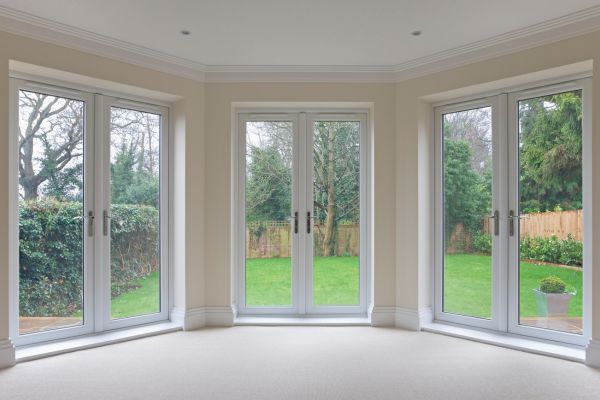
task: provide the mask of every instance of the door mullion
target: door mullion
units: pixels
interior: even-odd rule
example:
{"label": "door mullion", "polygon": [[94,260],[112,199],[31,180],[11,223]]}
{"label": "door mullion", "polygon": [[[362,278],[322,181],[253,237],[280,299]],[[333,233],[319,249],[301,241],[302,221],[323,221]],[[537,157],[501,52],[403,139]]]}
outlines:
{"label": "door mullion", "polygon": [[307,128],[308,125],[306,113],[298,113],[297,149],[298,148],[296,164],[296,169],[294,173],[297,178],[296,191],[294,195],[298,205],[299,217],[299,221],[297,261],[298,277],[297,281],[298,295],[299,293],[297,306],[299,314],[305,314],[307,310],[307,302],[311,300],[310,289],[311,271],[308,271],[311,261],[310,256],[308,251],[310,247],[306,233],[306,222],[304,217],[310,204],[308,196],[308,156],[309,136]]}

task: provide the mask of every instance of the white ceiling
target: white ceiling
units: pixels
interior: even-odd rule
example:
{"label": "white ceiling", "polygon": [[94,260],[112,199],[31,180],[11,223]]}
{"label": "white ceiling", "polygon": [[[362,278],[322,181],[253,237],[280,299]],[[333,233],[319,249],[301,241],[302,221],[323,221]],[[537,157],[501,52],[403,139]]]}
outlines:
{"label": "white ceiling", "polygon": [[[68,0],[0,0],[0,5],[157,51],[209,66],[290,66],[393,66],[547,21],[600,4],[598,0],[326,0]],[[183,28],[192,32],[186,37],[179,33]],[[416,29],[424,33],[417,37],[410,35]]]}

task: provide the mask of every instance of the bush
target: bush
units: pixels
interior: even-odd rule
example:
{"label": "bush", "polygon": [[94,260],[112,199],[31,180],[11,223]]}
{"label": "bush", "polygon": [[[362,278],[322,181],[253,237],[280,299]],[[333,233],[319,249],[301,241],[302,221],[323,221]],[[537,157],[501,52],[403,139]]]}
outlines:
{"label": "bush", "polygon": [[565,293],[566,288],[566,284],[563,280],[558,277],[554,276],[550,276],[545,278],[540,281],[540,291],[546,293]]}
{"label": "bush", "polygon": [[479,232],[473,235],[473,239],[472,246],[474,252],[488,255],[492,253],[492,237],[488,234]]}
{"label": "bush", "polygon": [[575,241],[570,234],[566,240],[559,239],[555,236],[548,238],[534,237],[536,238],[526,237],[520,240],[520,254],[522,259],[526,259],[545,262],[569,265],[574,266],[582,266],[583,250],[583,242]]}
{"label": "bush", "polygon": [[[69,316],[82,309],[83,267],[83,211],[81,203],[42,200],[21,203],[19,209],[19,273],[20,285],[19,296],[21,316]],[[125,205],[113,205],[111,209],[112,220],[111,227],[112,250],[111,257],[111,290],[113,297],[133,288],[133,281],[156,270],[159,264],[158,239],[158,210],[149,206]]]}

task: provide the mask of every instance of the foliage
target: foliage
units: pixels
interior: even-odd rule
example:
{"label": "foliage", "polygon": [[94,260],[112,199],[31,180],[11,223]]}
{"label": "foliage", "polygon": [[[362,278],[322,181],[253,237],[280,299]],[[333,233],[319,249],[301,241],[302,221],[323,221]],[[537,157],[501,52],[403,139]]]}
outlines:
{"label": "foliage", "polygon": [[549,238],[535,237],[525,237],[520,240],[520,252],[521,258],[531,260],[561,264],[575,266],[582,266],[583,262],[583,243],[574,239],[570,234],[566,240],[558,239],[555,235]]}
{"label": "foliage", "polygon": [[550,276],[545,278],[540,281],[540,291],[542,292],[551,294],[556,293],[564,293],[566,289],[566,284],[563,280],[558,277],[554,276]]}
{"label": "foliage", "polygon": [[556,209],[567,210],[582,209],[582,110],[581,91],[574,91],[525,100],[519,103],[520,131],[520,155],[521,179],[520,186],[522,211],[526,213],[545,211]]}
{"label": "foliage", "polygon": [[475,253],[490,255],[492,251],[492,239],[490,235],[484,232],[478,232],[473,235],[473,239],[472,248]]}
{"label": "foliage", "polygon": [[468,232],[473,233],[481,230],[481,220],[490,213],[491,183],[491,174],[487,172],[482,174],[475,171],[471,163],[472,156],[469,144],[466,140],[444,140],[444,184],[446,243],[447,243],[454,228],[458,223],[463,223]]}
{"label": "foliage", "polygon": [[[19,269],[20,287],[19,296],[21,316],[68,316],[81,309],[82,305],[83,225],[83,209],[81,203],[51,200],[23,201],[19,208]],[[112,205],[111,212],[113,219],[111,225],[112,250],[111,255],[111,276],[113,296],[132,288],[132,281],[157,270],[158,266],[158,212],[154,207],[129,205]]]}

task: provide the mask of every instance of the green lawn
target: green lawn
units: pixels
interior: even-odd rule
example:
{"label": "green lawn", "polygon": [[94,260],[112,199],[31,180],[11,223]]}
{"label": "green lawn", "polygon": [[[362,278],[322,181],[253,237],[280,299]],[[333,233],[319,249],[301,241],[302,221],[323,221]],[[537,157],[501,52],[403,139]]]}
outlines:
{"label": "green lawn", "polygon": [[[445,265],[444,310],[448,312],[481,317],[489,317],[491,306],[491,265],[489,256],[466,254],[454,254],[445,256]],[[314,264],[314,287],[315,305],[356,305],[359,301],[359,274],[358,257],[316,257]],[[291,262],[289,258],[273,258],[269,259],[248,259],[246,267],[246,287],[247,305],[252,306],[285,306],[291,304]],[[569,316],[579,318],[582,314],[582,272],[549,265],[540,265],[521,262],[521,316],[525,317],[536,316],[536,304],[533,289],[538,287],[541,279],[550,275],[557,275],[578,292],[570,303]],[[157,272],[137,281],[138,289],[118,296],[112,302],[112,318],[119,318],[158,312],[159,308],[159,282]]]}
{"label": "green lawn", "polygon": [[[489,318],[491,307],[491,262],[489,256],[468,254],[453,254],[445,256],[444,279],[444,311],[452,313]],[[521,262],[520,285],[521,317],[533,317],[537,315],[536,304],[533,289],[539,287],[539,282],[542,278],[552,275],[558,276],[566,282],[568,286],[573,288],[578,292],[571,301],[568,314],[572,317],[582,317],[582,272],[550,265],[539,265],[525,262]]]}
{"label": "green lawn", "polygon": [[112,318],[122,318],[159,312],[160,308],[159,303],[159,272],[154,272],[146,277],[138,279],[134,284],[140,287],[132,291],[120,295],[113,299],[111,303],[111,314]]}
{"label": "green lawn", "polygon": [[[358,257],[316,257],[314,261],[314,300],[316,305],[357,305],[359,301],[359,270]],[[291,305],[291,261],[289,257],[288,258],[248,259],[246,265],[246,297],[248,306],[282,306]]]}

